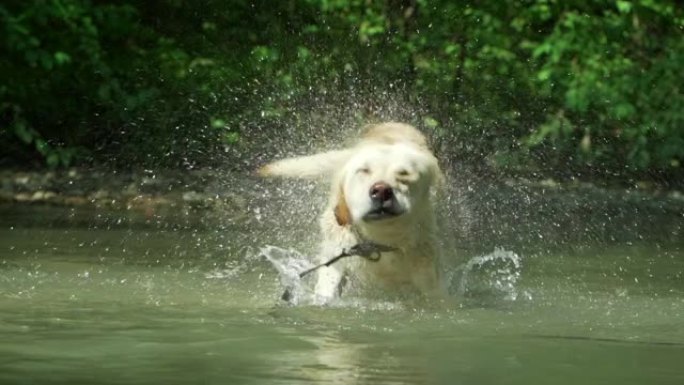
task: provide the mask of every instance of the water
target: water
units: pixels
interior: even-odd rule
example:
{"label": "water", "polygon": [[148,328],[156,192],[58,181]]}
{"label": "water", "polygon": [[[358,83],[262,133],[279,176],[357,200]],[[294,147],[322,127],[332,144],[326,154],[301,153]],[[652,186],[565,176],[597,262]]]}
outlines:
{"label": "water", "polygon": [[[287,243],[284,234],[267,235],[282,219],[275,208],[260,205],[259,217],[242,229],[218,227],[198,221],[191,225],[175,227],[109,222],[105,226],[85,213],[54,214],[62,209],[45,207],[3,207],[0,215],[0,384],[144,384],[169,383],[239,384],[327,382],[349,384],[518,384],[543,383],[566,384],[684,384],[684,244],[680,206],[666,199],[620,200],[605,198],[592,191],[538,195],[476,190],[478,195],[493,203],[478,207],[477,201],[470,205],[475,216],[449,252],[458,255],[446,269],[454,296],[453,302],[420,304],[378,300],[352,300],[326,308],[307,305],[285,306],[279,300],[284,284],[293,283],[294,272],[309,266],[302,258],[313,250],[310,228],[286,226],[294,241]],[[281,262],[281,275],[265,255]]]}

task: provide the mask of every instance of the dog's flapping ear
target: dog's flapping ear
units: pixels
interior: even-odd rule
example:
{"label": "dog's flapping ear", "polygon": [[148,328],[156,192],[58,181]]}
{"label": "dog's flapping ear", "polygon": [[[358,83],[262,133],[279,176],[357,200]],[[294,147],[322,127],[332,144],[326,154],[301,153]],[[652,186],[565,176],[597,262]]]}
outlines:
{"label": "dog's flapping ear", "polygon": [[257,170],[257,174],[262,177],[277,177],[275,176],[295,178],[310,179],[320,177],[329,176],[337,170],[348,160],[352,153],[348,148],[343,150],[337,150],[310,155],[288,158],[270,163]]}
{"label": "dog's flapping ear", "polygon": [[351,214],[345,198],[344,189],[340,186],[337,203],[334,208],[334,215],[338,225],[343,226],[347,226],[351,224]]}

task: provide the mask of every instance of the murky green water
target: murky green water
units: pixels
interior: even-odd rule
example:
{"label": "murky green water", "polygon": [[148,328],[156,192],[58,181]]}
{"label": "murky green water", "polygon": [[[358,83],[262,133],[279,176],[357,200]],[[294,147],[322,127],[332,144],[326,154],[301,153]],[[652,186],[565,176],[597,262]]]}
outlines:
{"label": "murky green water", "polygon": [[[682,218],[678,211],[659,218],[644,214],[643,223],[668,224],[664,227],[639,225],[639,216],[620,215],[620,227],[594,222],[581,227],[605,229],[600,239],[586,240],[562,235],[575,229],[565,223],[553,240],[548,233],[530,234],[530,228],[554,228],[553,220],[527,218],[516,233],[515,223],[478,232],[470,246],[488,232],[502,236],[479,240],[483,251],[499,246],[518,253],[523,261],[512,297],[487,290],[489,271],[471,277],[471,290],[452,304],[423,305],[371,302],[332,308],[276,306],[281,289],[274,269],[261,259],[244,260],[254,249],[243,246],[234,228],[217,230],[211,226],[168,229],[157,226],[109,226],[45,222],[57,209],[5,209],[0,230],[0,384],[158,384],[193,383],[207,384],[328,382],[378,384],[684,384],[684,241],[679,237]],[[471,247],[458,251],[466,260],[479,252]],[[255,235],[255,246],[265,242]]]}

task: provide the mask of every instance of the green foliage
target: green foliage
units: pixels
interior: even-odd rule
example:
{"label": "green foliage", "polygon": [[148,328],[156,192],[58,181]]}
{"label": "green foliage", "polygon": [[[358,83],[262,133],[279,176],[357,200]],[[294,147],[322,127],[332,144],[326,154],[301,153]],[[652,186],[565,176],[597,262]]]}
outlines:
{"label": "green foliage", "polygon": [[[462,2],[415,0],[293,0],[273,2],[156,0],[151,2],[64,0],[9,0],[0,5],[3,59],[0,63],[0,123],[7,128],[0,136],[4,156],[19,161],[41,159],[51,166],[106,160],[113,154],[121,164],[160,165],[212,164],[218,152],[238,158],[256,147],[244,138],[274,134],[277,130],[303,124],[302,109],[321,98],[360,104],[355,112],[360,120],[383,118],[407,119],[437,133],[453,161],[492,165],[509,170],[579,173],[618,174],[637,172],[680,172],[684,154],[684,97],[682,92],[684,59],[684,11],[675,1],[629,0],[595,2],[550,0]],[[414,114],[381,108],[396,93]]]}
{"label": "green foliage", "polygon": [[640,0],[570,6],[566,3],[550,3],[547,12],[556,21],[544,39],[529,45],[533,58],[541,63],[536,76],[540,88],[550,99],[548,105],[553,107],[546,116],[546,121],[526,139],[529,145],[537,145],[546,139],[560,147],[576,146],[576,159],[584,163],[607,165],[616,168],[623,166],[642,170],[652,168],[664,169],[677,167],[684,156],[684,96],[679,89],[684,81],[680,68],[684,62],[682,32],[684,14],[674,3]]}

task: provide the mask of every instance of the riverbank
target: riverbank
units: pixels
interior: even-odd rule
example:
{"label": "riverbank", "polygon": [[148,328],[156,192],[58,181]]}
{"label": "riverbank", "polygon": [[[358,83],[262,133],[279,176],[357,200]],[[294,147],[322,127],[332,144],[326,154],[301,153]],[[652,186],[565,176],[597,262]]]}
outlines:
{"label": "riverbank", "polygon": [[[123,171],[88,169],[73,169],[58,171],[25,171],[0,169],[0,214],[5,224],[66,225],[109,227],[135,226],[152,227],[225,227],[272,220],[282,220],[289,215],[315,215],[325,190],[275,181],[263,181],[246,174],[208,169],[196,170],[154,170]],[[522,230],[538,233],[537,223],[553,219],[567,234],[581,236],[587,230],[583,222],[594,216],[603,216],[607,222],[616,217],[635,225],[628,225],[630,232],[647,227],[671,234],[680,234],[684,220],[684,193],[645,183],[629,187],[607,187],[587,182],[561,183],[553,180],[507,179],[491,180],[465,173],[452,177],[450,202],[456,202],[454,217],[464,218],[463,234],[495,232],[504,223],[516,224]],[[597,233],[591,229],[590,237]]]}
{"label": "riverbank", "polygon": [[193,206],[211,206],[221,201],[232,204],[241,205],[234,195],[217,188],[216,181],[223,179],[218,173],[206,170],[194,171],[164,171],[160,172],[144,171],[115,171],[76,169],[57,171],[26,171],[0,170],[0,202],[9,202],[23,204],[46,204],[60,206],[76,206],[91,205],[127,209],[143,204],[158,206],[177,204],[185,204]]}
{"label": "riverbank", "polygon": [[[116,209],[129,209],[141,206],[189,206],[195,208],[214,208],[218,205],[244,208],[246,201],[234,191],[225,190],[230,180],[239,177],[233,173],[209,169],[193,170],[143,170],[131,171],[74,168],[65,170],[21,171],[23,170],[0,169],[0,203],[33,204],[43,204],[57,206],[87,206],[106,207]],[[620,186],[601,186],[596,183],[578,181],[572,182],[561,182],[551,179],[536,180],[523,178],[501,180],[510,187],[523,186],[534,189],[559,190],[595,189],[648,196],[667,197],[677,200],[684,200],[684,192],[674,189],[666,189],[659,185],[647,182],[640,182],[630,187]]]}
{"label": "riverbank", "polygon": [[[11,207],[22,207],[24,212],[31,206],[54,208],[54,212],[71,208],[70,212],[87,213],[100,217],[106,222],[109,215],[115,222],[122,223],[158,222],[169,220],[176,223],[183,222],[183,218],[203,218],[214,211],[236,220],[246,217],[247,199],[235,189],[229,188],[231,175],[208,170],[174,171],[151,171],[147,170],[127,171],[80,169],[36,171],[0,170],[0,205],[5,208],[4,213],[12,212]],[[86,220],[92,222],[92,217]],[[120,216],[125,212],[126,216]]]}

